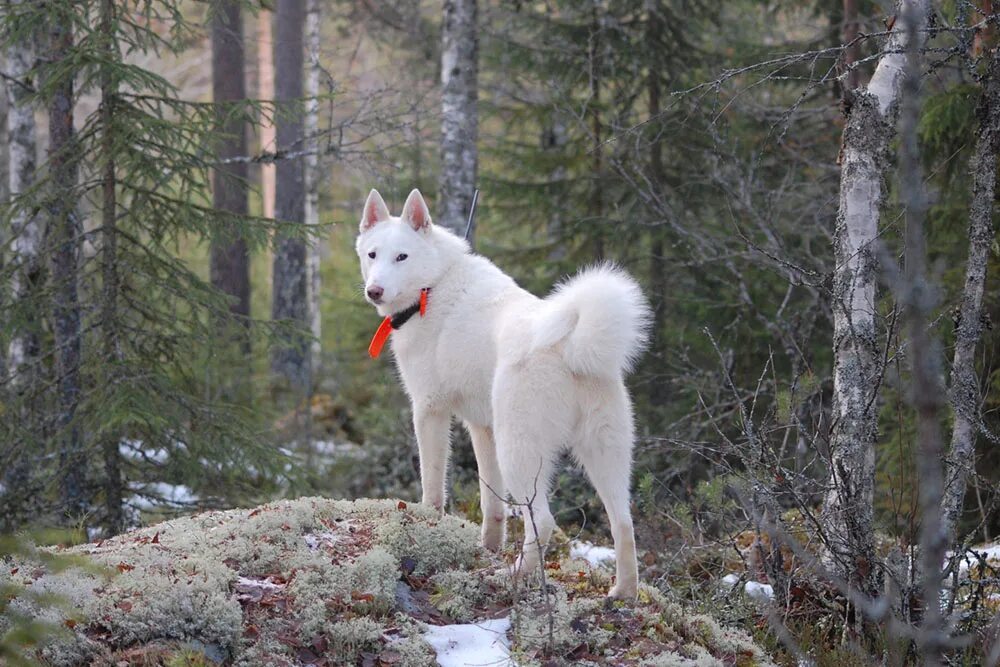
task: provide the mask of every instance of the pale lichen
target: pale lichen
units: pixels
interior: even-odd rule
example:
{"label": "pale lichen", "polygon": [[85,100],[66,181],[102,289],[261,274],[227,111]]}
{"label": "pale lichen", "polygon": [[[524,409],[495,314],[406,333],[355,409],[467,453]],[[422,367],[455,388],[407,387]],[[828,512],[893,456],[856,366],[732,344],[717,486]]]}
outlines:
{"label": "pale lichen", "polygon": [[[422,623],[470,622],[512,614],[511,648],[521,665],[544,664],[555,656],[585,654],[592,663],[695,667],[714,664],[769,665],[765,654],[745,634],[724,628],[707,616],[691,616],[653,587],[641,586],[637,603],[606,602],[611,573],[576,559],[547,564],[547,595],[532,581],[512,577],[509,563],[480,549],[478,527],[470,521],[394,500],[339,501],[309,498],[268,504],[255,509],[213,512],[172,520],[101,542],[61,551],[86,556],[87,565],[51,572],[36,558],[24,557],[3,569],[3,582],[22,589],[9,606],[12,612],[40,618],[64,630],[38,649],[36,656],[51,665],[128,663],[136,655],[157,656],[155,664],[200,664],[197,660],[221,660],[237,666],[306,664],[314,656],[324,656],[341,665],[377,658],[385,663],[416,667],[434,663],[433,650],[422,637]],[[59,597],[64,605],[39,605],[44,597]]]}

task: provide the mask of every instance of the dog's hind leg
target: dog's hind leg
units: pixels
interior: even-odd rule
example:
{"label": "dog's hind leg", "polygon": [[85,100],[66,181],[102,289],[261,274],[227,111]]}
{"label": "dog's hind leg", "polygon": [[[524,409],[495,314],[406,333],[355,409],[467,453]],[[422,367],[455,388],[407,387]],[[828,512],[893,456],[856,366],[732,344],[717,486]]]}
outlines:
{"label": "dog's hind leg", "polygon": [[522,516],[524,531],[523,549],[516,568],[518,574],[530,574],[538,569],[542,557],[556,524],[550,510],[547,496],[552,470],[552,462],[540,455],[527,455],[527,452],[538,452],[540,448],[525,446],[506,447],[500,442],[500,467],[513,503]]}
{"label": "dog's hind leg", "polygon": [[418,444],[423,504],[442,510],[445,502],[445,479],[450,447],[450,416],[447,414],[415,408],[414,425]]}
{"label": "dog's hind leg", "polygon": [[503,546],[505,530],[505,495],[503,479],[500,470],[492,429],[485,427],[466,424],[471,438],[476,458],[479,477],[481,508],[483,516],[481,538],[483,546],[492,551],[499,551]]}
{"label": "dog's hind leg", "polygon": [[634,531],[630,507],[630,487],[633,428],[631,422],[631,409],[623,386],[619,392],[612,392],[603,406],[588,415],[587,441],[574,448],[574,454],[586,471],[606,509],[614,541],[616,561],[616,581],[609,593],[610,598],[633,599],[637,596],[638,573]]}

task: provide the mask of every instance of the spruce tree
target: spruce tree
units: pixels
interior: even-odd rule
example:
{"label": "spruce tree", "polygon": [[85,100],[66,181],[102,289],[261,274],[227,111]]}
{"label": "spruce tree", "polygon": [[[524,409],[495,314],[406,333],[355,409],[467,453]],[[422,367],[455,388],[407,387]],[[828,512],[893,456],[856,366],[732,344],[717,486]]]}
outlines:
{"label": "spruce tree", "polygon": [[[9,14],[2,17],[5,41],[45,24],[52,38],[50,58],[39,66],[39,97],[50,109],[50,150],[36,187],[13,198],[4,219],[24,211],[45,210],[50,231],[42,253],[50,262],[49,282],[28,307],[45,315],[54,335],[43,350],[49,391],[32,398],[35,408],[55,416],[27,433],[9,420],[0,421],[0,442],[22,443],[7,454],[35,462],[35,475],[47,482],[49,509],[113,533],[136,520],[135,511],[152,506],[229,502],[264,490],[279,455],[261,442],[251,406],[215,402],[211,383],[228,372],[213,354],[217,321],[229,312],[228,298],[178,256],[180,242],[205,242],[230,233],[246,240],[251,249],[264,245],[272,228],[267,221],[212,208],[209,184],[216,163],[212,139],[219,120],[215,105],[184,100],[175,86],[156,73],[133,63],[126,54],[184,50],[198,27],[183,16],[180,0],[146,0],[125,6],[112,0],[66,1],[24,6],[15,23]],[[80,92],[96,92],[101,103],[73,129],[73,111]],[[227,113],[241,124],[258,111],[253,104],[234,104]],[[5,340],[11,333],[8,323],[0,323]],[[9,280],[9,269],[3,269],[0,280]]]}

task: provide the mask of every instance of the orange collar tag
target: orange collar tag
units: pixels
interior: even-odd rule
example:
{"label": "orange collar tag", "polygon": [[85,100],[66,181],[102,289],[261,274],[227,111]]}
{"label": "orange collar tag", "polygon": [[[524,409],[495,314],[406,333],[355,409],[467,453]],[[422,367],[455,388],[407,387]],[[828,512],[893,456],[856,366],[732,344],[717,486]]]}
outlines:
{"label": "orange collar tag", "polygon": [[392,331],[391,316],[386,316],[371,340],[368,350],[369,355],[373,359],[378,358],[382,350]]}
{"label": "orange collar tag", "polygon": [[[421,317],[426,314],[429,288],[423,288],[420,293],[419,303],[394,316],[386,316],[383,320],[373,337],[370,343],[368,350],[369,356],[373,359],[378,358],[388,339],[394,328],[400,327],[414,314],[418,311]],[[393,323],[395,318],[400,318],[398,322]]]}

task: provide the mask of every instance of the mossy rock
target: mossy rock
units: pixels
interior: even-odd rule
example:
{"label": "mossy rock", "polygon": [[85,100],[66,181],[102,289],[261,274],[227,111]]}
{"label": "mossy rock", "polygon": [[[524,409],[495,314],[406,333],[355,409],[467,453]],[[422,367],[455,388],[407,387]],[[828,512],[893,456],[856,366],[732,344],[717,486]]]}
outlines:
{"label": "mossy rock", "polygon": [[[767,656],[744,635],[723,629],[708,617],[687,617],[654,590],[645,586],[636,604],[606,603],[609,573],[575,561],[548,564],[548,598],[537,585],[519,584],[510,576],[508,563],[480,549],[477,524],[396,500],[339,501],[307,498],[268,504],[257,508],[211,512],[172,520],[107,540],[58,551],[85,558],[87,564],[55,572],[29,556],[11,557],[0,571],[0,582],[24,593],[11,599],[9,611],[46,622],[60,630],[35,649],[35,656],[46,665],[179,665],[434,665],[434,652],[421,636],[423,623],[443,624],[512,615],[514,656],[523,665],[557,662],[603,664],[767,664]],[[550,607],[554,630],[552,642],[547,632]],[[63,603],[46,605],[44,593]],[[0,616],[0,635],[8,621]]]}

